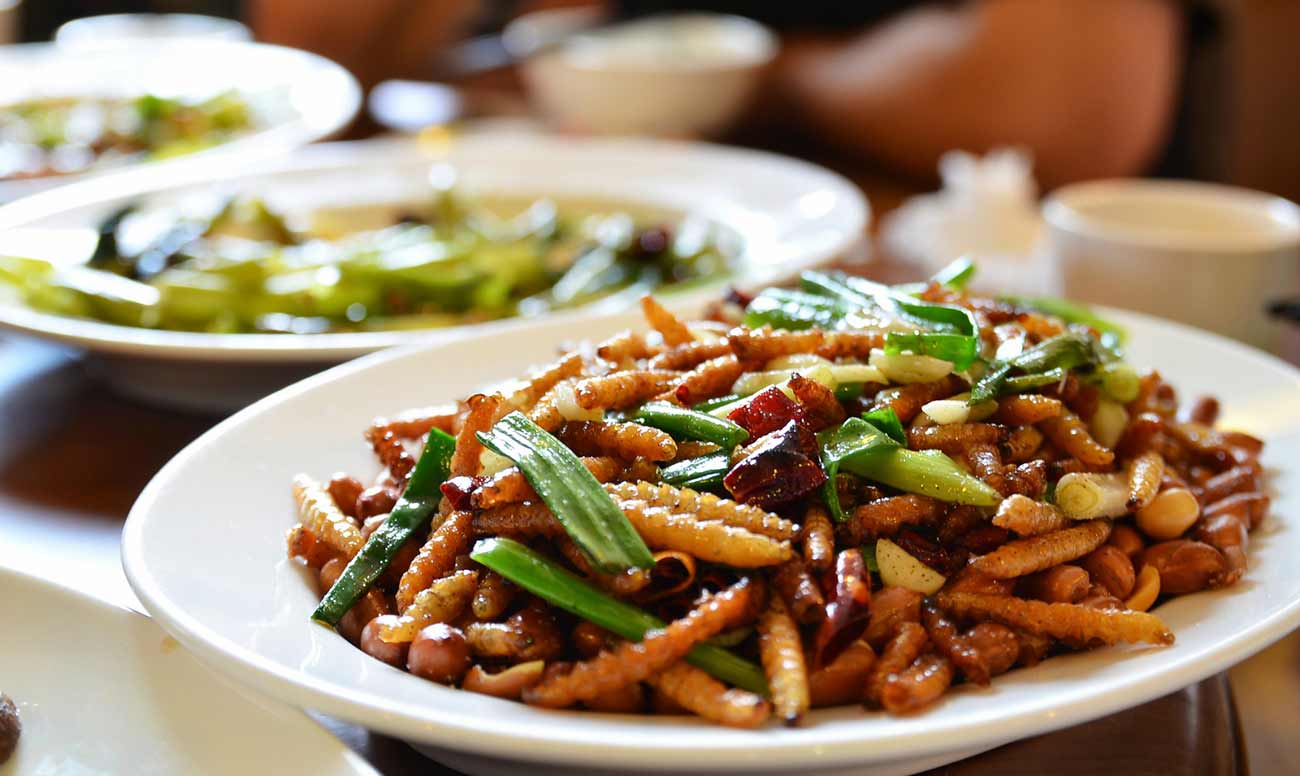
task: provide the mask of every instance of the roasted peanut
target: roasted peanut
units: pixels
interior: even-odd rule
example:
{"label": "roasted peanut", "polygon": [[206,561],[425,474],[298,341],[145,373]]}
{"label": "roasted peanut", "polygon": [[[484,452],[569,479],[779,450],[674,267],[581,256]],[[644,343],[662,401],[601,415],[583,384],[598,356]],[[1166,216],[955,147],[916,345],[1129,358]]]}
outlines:
{"label": "roasted peanut", "polygon": [[391,511],[397,500],[396,490],[382,486],[373,486],[366,489],[359,494],[354,511],[359,518],[364,519],[378,515],[385,514]]}
{"label": "roasted peanut", "polygon": [[350,517],[357,517],[356,507],[358,499],[365,488],[359,480],[344,473],[340,472],[333,475],[327,484],[326,488],[340,510]]}
{"label": "roasted peanut", "polygon": [[1137,575],[1134,590],[1125,602],[1126,608],[1136,611],[1148,611],[1159,596],[1161,585],[1159,572],[1152,566],[1144,565]]}
{"label": "roasted peanut", "polygon": [[405,665],[409,647],[407,643],[391,643],[383,641],[379,634],[380,629],[386,623],[394,624],[398,616],[390,613],[377,617],[366,624],[362,630],[359,641],[360,648],[368,654],[388,664],[399,668]]}
{"label": "roasted peanut", "polygon": [[1136,529],[1126,524],[1116,524],[1113,528],[1107,544],[1117,547],[1127,555],[1131,560],[1136,558],[1143,550],[1146,544],[1142,537]]}
{"label": "roasted peanut", "polygon": [[1132,592],[1135,582],[1135,574],[1132,562],[1123,551],[1111,545],[1103,545],[1082,559],[1081,564],[1093,581],[1106,589],[1110,594],[1119,599],[1125,598]]}
{"label": "roasted peanut", "polygon": [[1143,563],[1154,567],[1159,574],[1162,593],[1174,595],[1196,592],[1211,587],[1228,572],[1228,564],[1223,555],[1212,546],[1202,542],[1187,540],[1174,540],[1153,545],[1145,550],[1142,557]]}
{"label": "roasted peanut", "polygon": [[1200,513],[1199,503],[1191,491],[1181,488],[1171,488],[1159,492],[1149,504],[1136,512],[1135,519],[1138,527],[1146,534],[1154,539],[1163,541],[1178,538],[1194,524]]}
{"label": "roasted peanut", "polygon": [[1248,529],[1253,530],[1267,513],[1270,505],[1270,499],[1267,495],[1257,492],[1245,492],[1232,495],[1209,504],[1202,510],[1202,515],[1207,519],[1229,511],[1246,519]]}
{"label": "roasted peanut", "polygon": [[408,671],[418,676],[440,684],[453,684],[465,674],[470,664],[470,647],[463,633],[458,629],[443,623],[437,623],[423,628],[410,645],[407,660]]}
{"label": "roasted peanut", "polygon": [[546,663],[539,660],[517,664],[497,673],[489,673],[478,665],[472,666],[465,675],[462,682],[463,689],[497,697],[518,700],[524,690],[540,681]]}
{"label": "roasted peanut", "polygon": [[1025,577],[1021,583],[1026,594],[1031,597],[1050,602],[1076,603],[1086,596],[1091,585],[1089,573],[1079,566],[1065,564]]}
{"label": "roasted peanut", "polygon": [[347,561],[340,557],[335,557],[323,564],[318,573],[319,584],[322,595],[330,590],[347,565]]}
{"label": "roasted peanut", "polygon": [[1247,568],[1246,548],[1248,540],[1247,520],[1233,513],[1223,513],[1199,522],[1194,533],[1196,539],[1211,545],[1222,553],[1231,570],[1231,578],[1224,582],[1235,581]]}

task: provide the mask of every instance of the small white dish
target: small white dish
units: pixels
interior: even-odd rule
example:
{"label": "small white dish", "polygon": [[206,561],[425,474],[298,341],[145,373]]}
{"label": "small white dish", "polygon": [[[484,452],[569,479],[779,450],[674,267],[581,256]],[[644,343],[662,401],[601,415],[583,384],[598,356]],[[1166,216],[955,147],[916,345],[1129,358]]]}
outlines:
{"label": "small white dish", "polygon": [[[90,228],[110,212],[130,202],[163,203],[242,192],[259,194],[276,207],[291,210],[358,204],[416,201],[428,196],[430,176],[453,174],[465,190],[487,194],[594,199],[700,215],[740,237],[738,265],[727,281],[748,285],[774,284],[841,254],[865,233],[869,210],[859,190],[844,178],[815,165],[767,153],[700,144],[628,139],[569,139],[512,129],[469,132],[432,157],[407,139],[308,147],[275,160],[233,161],[137,170],[91,180],[0,207],[0,251],[55,260],[94,235]],[[132,328],[38,312],[20,304],[0,304],[0,327],[84,349],[103,359],[107,376],[122,390],[149,400],[205,409],[229,409],[241,406],[322,367],[390,346],[461,336],[471,328],[306,335],[280,334],[205,334]],[[692,306],[720,291],[721,282],[667,295],[671,304]],[[533,320],[507,319],[472,327],[494,329],[536,325]],[[584,311],[568,311],[560,316],[585,315]]]}
{"label": "small white dish", "polygon": [[1280,197],[1235,187],[1191,181],[1111,180],[1065,186],[1048,197],[1042,209],[1047,226],[1047,250],[1064,295],[1084,301],[1133,309],[1195,325],[1276,353],[1284,324],[1268,318],[1267,303],[1300,293],[1300,207]]}
{"label": "small white dish", "polygon": [[[0,47],[0,106],[30,99],[63,96],[132,97],[144,94],[203,97],[234,89],[245,96],[268,124],[263,129],[190,155],[163,162],[145,163],[150,167],[182,165],[205,159],[227,160],[239,156],[272,157],[288,149],[332,136],[350,123],[361,104],[361,89],[355,78],[341,66],[309,52],[272,45],[232,41],[187,39],[149,41],[90,47],[37,43]],[[83,174],[0,181],[0,203],[109,171],[98,169]]]}
{"label": "small white dish", "polygon": [[378,776],[376,770],[301,712],[255,696],[213,673],[145,617],[47,582],[0,567],[0,609],[6,621],[0,632],[0,689],[17,704],[23,728],[16,752],[0,770],[2,776],[53,774],[198,774],[236,776],[274,771],[339,776]]}
{"label": "small white dish", "polygon": [[554,39],[556,28],[572,34],[524,59],[522,75],[541,113],[566,130],[604,134],[639,134],[670,137],[707,137],[731,127],[757,92],[765,68],[776,55],[779,45],[776,35],[759,23],[743,17],[718,14],[688,13],[649,17],[582,31],[594,18],[587,9],[559,9],[525,14],[506,28],[506,45],[526,50],[529,42]]}
{"label": "small white dish", "polygon": [[59,46],[70,47],[97,48],[128,42],[137,43],[161,40],[196,39],[238,41],[250,41],[253,37],[248,27],[233,19],[198,14],[178,13],[122,13],[82,17],[65,23],[56,30],[54,40]]}
{"label": "small white dish", "polygon": [[[315,709],[440,750],[439,756],[472,773],[680,773],[684,772],[815,773],[909,772],[941,764],[1009,741],[1083,722],[1174,692],[1244,659],[1300,625],[1300,575],[1293,573],[1300,542],[1300,372],[1280,361],[1220,337],[1134,314],[1103,312],[1129,328],[1131,363],[1155,367],[1187,396],[1216,393],[1225,408],[1224,424],[1262,436],[1275,499],[1273,516],[1252,536],[1250,570],[1233,588],[1178,598],[1157,610],[1178,636],[1172,648],[1110,648],[1061,657],[998,678],[989,689],[962,687],[919,716],[893,717],[850,707],[814,712],[803,728],[726,729],[684,718],[554,712],[442,687],[380,663],[308,618],[319,597],[310,574],[285,558],[283,533],[296,520],[287,485],[297,471],[323,476],[342,469],[365,477],[378,469],[360,434],[372,417],[459,397],[554,358],[556,346],[643,324],[629,315],[538,323],[528,330],[471,336],[432,347],[376,354],[299,383],[233,416],[189,446],[161,470],[134,505],[123,533],[123,562],[131,587],[158,622],[209,664],[286,702]],[[226,547],[237,540],[239,552],[192,553],[192,547]]]}

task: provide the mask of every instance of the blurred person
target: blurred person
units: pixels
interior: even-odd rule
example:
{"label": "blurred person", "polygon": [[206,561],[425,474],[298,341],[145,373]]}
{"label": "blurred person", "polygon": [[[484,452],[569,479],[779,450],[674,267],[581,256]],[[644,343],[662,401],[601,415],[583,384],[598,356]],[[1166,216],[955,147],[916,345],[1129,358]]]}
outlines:
{"label": "blurred person", "polygon": [[1179,106],[1188,8],[1173,0],[969,0],[962,2],[899,0],[853,3],[819,0],[769,4],[727,0],[705,3],[670,0],[626,0],[623,6],[659,10],[699,7],[748,15],[783,31],[783,47],[767,98],[769,110],[849,153],[871,157],[913,176],[933,177],[939,156],[952,148],[983,152],[996,146],[1020,145],[1032,150],[1037,177],[1048,186],[1081,179],[1139,174],[1154,168],[1169,147]]}
{"label": "blurred person", "polygon": [[429,65],[436,50],[472,32],[479,21],[497,3],[481,0],[364,0],[360,2],[322,2],[318,0],[244,0],[244,15],[258,40],[310,50],[344,65],[368,88],[387,78],[427,78]]}
{"label": "blurred person", "polygon": [[[1151,168],[1167,146],[1177,111],[1184,54],[1184,8],[1174,0],[969,0],[960,3],[913,0],[762,2],[739,0],[623,0],[616,5],[621,16],[695,9],[737,13],[761,20],[783,33],[784,45],[765,94],[766,111],[850,153],[869,156],[909,174],[931,177],[939,155],[953,147],[981,151],[997,145],[1018,144],[1033,150],[1038,175],[1049,185],[1086,178],[1138,174]],[[368,85],[390,76],[412,77],[437,46],[468,30],[477,13],[500,12],[503,4],[468,0],[371,0],[325,11],[313,0],[250,0],[250,17],[259,38],[315,50],[350,67]]]}

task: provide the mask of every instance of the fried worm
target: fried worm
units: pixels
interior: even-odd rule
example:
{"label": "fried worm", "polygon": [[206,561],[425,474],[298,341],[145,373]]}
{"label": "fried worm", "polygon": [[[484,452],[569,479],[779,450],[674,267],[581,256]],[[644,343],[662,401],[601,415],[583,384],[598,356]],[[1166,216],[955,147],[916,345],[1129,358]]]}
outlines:
{"label": "fried worm", "polygon": [[433,580],[444,576],[452,570],[457,556],[466,552],[469,548],[472,532],[473,515],[467,511],[452,511],[431,534],[401,578],[396,595],[397,607],[403,611],[410,606],[419,592],[428,588]]}
{"label": "fried worm", "polygon": [[577,404],[584,409],[622,409],[639,404],[657,395],[678,379],[677,373],[664,371],[635,370],[588,378],[578,382],[574,388]]}
{"label": "fried worm", "polygon": [[671,347],[682,345],[691,342],[694,338],[687,326],[651,296],[647,294],[641,297],[640,303],[645,317],[650,326],[659,332],[666,346]]}
{"label": "fried worm", "polygon": [[1157,616],[1141,612],[1097,610],[1076,604],[1052,603],[1011,597],[941,591],[936,596],[936,602],[943,609],[959,617],[994,620],[1010,627],[1023,630],[1032,634],[1085,643],[1096,641],[1106,645],[1123,642],[1168,645],[1174,643],[1174,635]]}
{"label": "fried worm", "polygon": [[[499,472],[473,492],[472,503],[479,510],[507,504],[514,504],[525,501],[538,501],[539,497],[522,472],[515,466]],[[622,470],[623,464],[614,458],[603,456],[595,457],[580,457],[580,460],[599,482],[607,482],[615,478]]]}
{"label": "fried worm", "polygon": [[756,583],[746,578],[709,599],[682,618],[669,623],[665,628],[648,631],[641,642],[625,642],[589,660],[574,664],[571,670],[542,680],[539,684],[525,690],[523,696],[525,702],[550,708],[564,708],[633,682],[643,681],[680,660],[697,643],[712,637],[741,620],[752,608],[752,597],[758,594]]}
{"label": "fried worm", "polygon": [[726,354],[703,362],[681,377],[669,394],[673,401],[688,406],[729,393],[731,387],[744,372],[745,368],[741,361],[731,354]]}
{"label": "fried worm", "polygon": [[810,705],[808,677],[799,630],[779,596],[771,596],[768,609],[758,620],[759,646],[760,654],[771,692],[773,704],[777,714],[787,725],[797,725]]}
{"label": "fried worm", "polygon": [[292,492],[304,530],[337,553],[351,559],[364,543],[361,532],[354,521],[341,511],[328,492],[316,481],[304,474],[299,474],[293,479]]}
{"label": "fried worm", "polygon": [[1049,533],[1008,542],[992,552],[977,558],[970,563],[970,568],[976,571],[998,579],[1017,577],[1043,570],[1083,557],[1102,545],[1110,534],[1111,526],[1107,520],[1090,520],[1077,525]]}
{"label": "fried worm", "polygon": [[1114,459],[1114,453],[1094,440],[1083,421],[1074,413],[1065,411],[1061,415],[1041,421],[1038,426],[1052,443],[1087,466],[1094,467],[1109,467]]}
{"label": "fried worm", "polygon": [[678,488],[671,485],[641,481],[606,484],[605,489],[620,501],[641,501],[653,506],[664,507],[680,512],[689,513],[704,521],[715,521],[780,540],[790,540],[798,534],[799,527],[792,522],[760,508],[742,504],[707,493],[701,493],[689,488]]}
{"label": "fried worm", "polygon": [[1157,451],[1149,451],[1132,460],[1128,468],[1128,496],[1126,505],[1129,511],[1136,511],[1148,505],[1159,491],[1165,468],[1164,458]]}
{"label": "fried worm", "polygon": [[833,527],[826,509],[817,503],[809,506],[804,515],[802,539],[804,561],[813,569],[820,572],[829,569],[834,563],[835,544]]}
{"label": "fried worm", "polygon": [[1004,499],[999,505],[998,510],[992,521],[993,525],[1003,528],[1025,537],[1037,536],[1057,531],[1072,523],[1055,506],[1017,494]]}
{"label": "fried worm", "polygon": [[614,423],[594,421],[569,421],[560,428],[557,437],[579,455],[602,456],[631,460],[641,457],[651,461],[669,461],[677,455],[676,443],[670,435],[658,429],[636,423]]}
{"label": "fried worm", "polygon": [[653,550],[679,550],[707,562],[718,563],[738,568],[752,568],[776,565],[791,558],[794,553],[789,543],[718,522],[696,520],[693,516],[638,502],[622,503],[622,509],[638,532]]}
{"label": "fried worm", "polygon": [[450,465],[450,476],[475,476],[479,472],[481,455],[484,448],[477,437],[477,433],[487,431],[505,414],[508,408],[501,394],[484,395],[476,394],[468,399],[469,412],[456,438],[455,448]]}
{"label": "fried worm", "polygon": [[877,704],[881,704],[881,695],[886,683],[890,677],[904,670],[914,662],[921,654],[928,642],[926,630],[919,624],[914,622],[902,622],[870,670],[865,683],[865,694],[867,699]]}
{"label": "fried worm", "polygon": [[432,582],[428,588],[419,592],[397,620],[380,628],[380,638],[387,643],[411,642],[423,628],[432,624],[451,621],[458,617],[470,602],[477,587],[477,571],[462,570]]}
{"label": "fried worm", "polygon": [[701,670],[684,662],[676,662],[649,679],[650,684],[677,704],[705,719],[732,727],[743,728],[756,728],[767,720],[771,712],[771,704],[765,699],[753,693],[735,688],[728,688]]}

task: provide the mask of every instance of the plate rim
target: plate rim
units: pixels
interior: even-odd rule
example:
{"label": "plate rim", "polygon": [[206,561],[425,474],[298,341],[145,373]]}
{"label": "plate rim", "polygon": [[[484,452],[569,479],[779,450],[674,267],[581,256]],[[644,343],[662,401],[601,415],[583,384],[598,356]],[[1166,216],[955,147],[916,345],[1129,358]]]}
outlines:
{"label": "plate rim", "polygon": [[[284,334],[217,334],[171,331],[125,326],[37,311],[19,302],[0,303],[0,328],[101,353],[163,361],[327,363],[370,353],[384,348],[416,345],[587,314],[600,310],[599,300],[591,306],[526,318],[518,317],[432,329],[302,335]],[[440,159],[421,150],[414,140],[381,140],[334,142],[296,149],[285,158],[251,168],[223,169],[227,159],[180,160],[147,168],[111,172],[0,205],[0,229],[21,229],[35,221],[102,202],[183,189],[209,182],[234,182],[244,178],[294,175],[359,168],[369,160],[414,163],[426,157],[430,166]],[[869,202],[859,187],[837,172],[805,160],[766,151],[704,142],[627,138],[576,138],[534,133],[525,137],[566,149],[592,149],[592,154],[616,150],[629,154],[699,153],[721,161],[759,161],[773,169],[781,167],[815,178],[834,191],[838,208],[847,208],[834,243],[806,252],[783,267],[772,267],[763,283],[776,284],[802,270],[827,263],[862,239],[873,216]],[[715,295],[721,282],[667,293],[668,300],[689,307],[708,295]],[[466,143],[495,143],[516,147],[520,132],[489,130],[466,135]]]}
{"label": "plate rim", "polygon": [[[21,43],[0,48],[0,67],[39,64],[45,59],[92,60],[115,57],[149,60],[161,55],[192,57],[195,50],[210,50],[204,56],[219,57],[242,51],[258,52],[309,65],[318,78],[337,80],[340,92],[334,101],[343,109],[315,116],[300,111],[290,120],[216,146],[172,159],[131,163],[117,167],[54,177],[0,181],[0,207],[58,189],[112,176],[179,169],[195,165],[217,165],[236,160],[264,158],[336,136],[355,120],[363,105],[363,93],[360,83],[350,71],[327,57],[301,49],[253,40],[202,40],[177,39],[157,41],[151,44],[124,42],[93,48],[62,47],[53,41]],[[139,52],[143,47],[149,50],[148,56]]]}
{"label": "plate rim", "polygon": [[[97,609],[121,623],[124,629],[147,623],[157,628],[161,635],[172,635],[156,618],[122,604],[104,599],[46,576],[0,563],[0,584],[7,579],[14,579],[32,589],[55,595],[93,609]],[[381,776],[378,770],[367,760],[298,707],[265,693],[258,692],[256,701],[270,705],[281,706],[280,712],[291,714],[313,731],[335,743],[344,762],[359,776]],[[242,696],[249,686],[246,682],[237,682],[237,687],[228,688],[230,692],[241,696],[249,704],[255,701]],[[213,664],[187,648],[190,654],[201,667],[210,669]],[[231,679],[228,673],[219,670],[220,677]]]}
{"label": "plate rim", "polygon": [[[419,740],[464,751],[508,756],[524,761],[613,768],[643,766],[648,758],[662,767],[683,771],[752,768],[771,770],[801,765],[827,767],[888,761],[932,753],[997,745],[1093,720],[1149,701],[1202,680],[1253,655],[1300,626],[1300,596],[1285,603],[1272,614],[1185,661],[1180,670],[1159,670],[1135,677],[1122,690],[1099,695],[1084,693],[1061,706],[1050,705],[1039,713],[952,723],[942,728],[910,732],[887,739],[865,742],[850,737],[829,741],[772,741],[760,747],[746,739],[664,748],[658,736],[643,744],[602,744],[586,740],[483,730],[459,721],[454,713],[438,713],[438,721],[416,720],[390,708],[347,697],[359,690],[282,667],[211,629],[168,600],[146,566],[141,545],[143,526],[164,485],[196,455],[221,439],[229,429],[296,397],[358,372],[444,345],[424,345],[388,350],[349,362],[308,378],[259,401],[221,422],[182,450],[157,473],[132,507],[123,531],[122,560],[128,582],[147,610],[166,630],[218,670],[239,681],[262,687],[275,686],[274,696],[410,740]],[[1300,384],[1300,369],[1257,349],[1222,336],[1144,314],[1103,307],[1094,308],[1119,322],[1153,327],[1160,336],[1178,335],[1233,348],[1242,356]],[[934,738],[950,734],[950,745],[935,745]],[[467,338],[471,341],[495,335],[486,333]]]}

